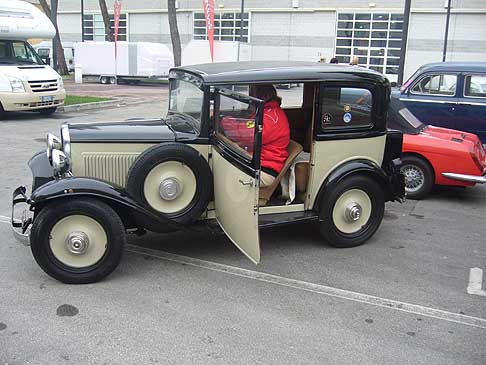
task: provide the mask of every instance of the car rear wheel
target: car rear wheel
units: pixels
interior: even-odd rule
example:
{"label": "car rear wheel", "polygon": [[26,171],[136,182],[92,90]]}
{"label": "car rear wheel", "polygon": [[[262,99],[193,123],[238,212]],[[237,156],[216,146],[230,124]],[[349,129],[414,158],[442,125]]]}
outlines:
{"label": "car rear wheel", "polygon": [[43,270],[52,277],[62,282],[72,284],[83,284],[96,282],[104,278],[112,272],[119,264],[126,241],[125,228],[120,218],[114,210],[104,202],[92,199],[77,199],[68,201],[62,201],[45,206],[34,220],[30,236],[31,248],[34,258]]}
{"label": "car rear wheel", "polygon": [[407,198],[414,200],[418,200],[423,198],[430,193],[434,184],[434,173],[432,168],[426,160],[416,156],[402,156],[402,162],[401,171],[405,178],[405,189]]}
{"label": "car rear wheel", "polygon": [[342,248],[354,247],[365,243],[376,231],[381,223],[384,213],[384,194],[379,184],[369,177],[356,175],[345,179],[335,188],[326,195],[321,204],[320,219],[320,231],[326,242],[335,247]]}

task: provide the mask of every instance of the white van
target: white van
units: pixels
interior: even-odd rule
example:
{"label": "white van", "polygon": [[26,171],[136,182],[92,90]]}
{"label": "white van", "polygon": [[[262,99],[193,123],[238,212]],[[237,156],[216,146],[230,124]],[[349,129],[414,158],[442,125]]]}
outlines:
{"label": "white van", "polygon": [[[44,62],[52,67],[53,63],[52,41],[42,41],[42,42],[34,44],[33,47],[36,52]],[[74,42],[62,42],[66,64],[69,72],[74,72]]]}
{"label": "white van", "polygon": [[55,34],[55,28],[45,14],[34,6],[24,1],[10,0],[0,0],[0,117],[7,111],[35,110],[45,114],[55,113],[57,107],[64,104],[65,92],[62,77],[49,66],[45,64],[27,41],[27,39],[37,38],[52,39]]}

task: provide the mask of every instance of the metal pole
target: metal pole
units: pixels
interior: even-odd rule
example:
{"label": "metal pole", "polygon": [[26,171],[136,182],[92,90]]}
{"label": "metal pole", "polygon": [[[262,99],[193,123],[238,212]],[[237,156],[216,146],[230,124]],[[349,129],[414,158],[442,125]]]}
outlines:
{"label": "metal pole", "polygon": [[405,0],[404,15],[402,33],[402,42],[401,46],[399,64],[397,84],[402,85],[403,83],[406,52],[408,37],[408,33],[409,23],[411,4],[411,0]]}
{"label": "metal pole", "polygon": [[444,40],[443,53],[442,58],[442,62],[445,62],[446,60],[447,45],[448,41],[449,24],[450,20],[451,4],[451,0],[448,0],[447,10],[446,21],[445,35]]}
{"label": "metal pole", "polygon": [[237,56],[237,60],[239,63],[240,59],[240,53],[241,43],[243,39],[243,30],[244,18],[243,20],[244,14],[244,0],[241,0],[240,22],[240,34],[238,42]]}
{"label": "metal pole", "polygon": [[82,40],[80,41],[84,42],[85,38],[84,23],[84,0],[81,0],[81,30]]}

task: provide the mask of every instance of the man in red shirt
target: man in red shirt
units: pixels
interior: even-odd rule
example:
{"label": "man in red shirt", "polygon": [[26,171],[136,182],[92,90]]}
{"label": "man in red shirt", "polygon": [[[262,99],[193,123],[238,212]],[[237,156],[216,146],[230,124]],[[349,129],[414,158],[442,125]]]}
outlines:
{"label": "man in red shirt", "polygon": [[250,87],[250,95],[262,100],[265,102],[264,107],[263,127],[262,136],[261,165],[260,186],[266,186],[271,185],[282,169],[288,156],[287,149],[290,139],[290,129],[288,120],[286,115],[280,106],[281,102],[281,98],[277,96],[277,92],[273,85],[269,84],[263,84]]}

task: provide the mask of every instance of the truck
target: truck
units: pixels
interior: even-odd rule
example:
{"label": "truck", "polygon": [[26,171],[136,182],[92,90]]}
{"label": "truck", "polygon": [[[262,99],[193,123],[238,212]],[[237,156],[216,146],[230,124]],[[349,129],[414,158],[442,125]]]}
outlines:
{"label": "truck", "polygon": [[142,42],[128,42],[124,41],[116,43],[116,57],[115,54],[115,42],[93,41],[87,42],[79,42],[74,44],[74,56],[75,68],[81,68],[83,76],[93,76],[97,77],[100,83],[104,84],[120,82],[138,82],[145,79],[160,79],[167,78],[169,74],[169,70],[173,65],[173,55],[166,45],[160,43]]}
{"label": "truck", "polygon": [[58,73],[43,61],[28,42],[27,39],[51,39],[56,35],[56,30],[48,17],[32,4],[23,1],[13,0],[0,0],[0,119],[9,111],[38,111],[43,114],[53,114],[58,107],[64,104],[65,92],[62,78]]}

